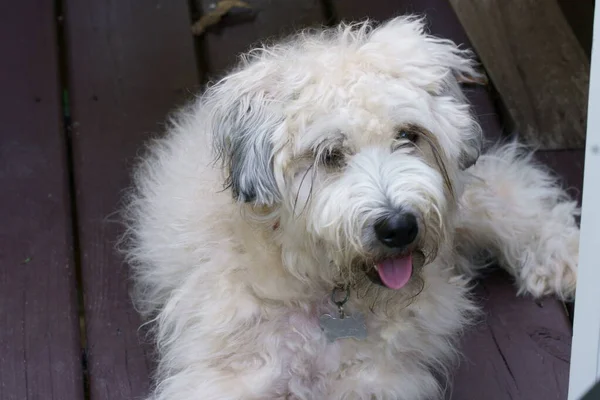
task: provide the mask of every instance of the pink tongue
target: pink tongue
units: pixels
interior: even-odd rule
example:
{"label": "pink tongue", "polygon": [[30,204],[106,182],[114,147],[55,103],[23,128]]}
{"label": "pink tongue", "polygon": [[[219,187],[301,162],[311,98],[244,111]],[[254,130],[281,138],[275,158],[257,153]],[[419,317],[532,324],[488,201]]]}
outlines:
{"label": "pink tongue", "polygon": [[409,255],[399,258],[386,260],[377,264],[378,272],[382,282],[390,289],[400,289],[406,285],[412,274],[412,254],[407,254]]}

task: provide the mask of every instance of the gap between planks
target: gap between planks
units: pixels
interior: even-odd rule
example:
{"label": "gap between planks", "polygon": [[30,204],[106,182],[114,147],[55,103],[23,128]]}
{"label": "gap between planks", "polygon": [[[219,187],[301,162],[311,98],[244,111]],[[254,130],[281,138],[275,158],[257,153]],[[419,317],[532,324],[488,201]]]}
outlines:
{"label": "gap between planks", "polygon": [[61,93],[61,107],[66,160],[65,161],[68,175],[69,209],[71,221],[73,259],[75,270],[78,322],[80,345],[81,369],[84,399],[88,400],[90,396],[89,387],[89,373],[87,363],[87,350],[85,310],[81,264],[81,256],[79,236],[79,227],[77,211],[75,176],[73,151],[71,119],[69,103],[68,54],[64,25],[65,24],[63,0],[54,0],[54,15],[56,27],[56,37],[58,56],[58,77]]}

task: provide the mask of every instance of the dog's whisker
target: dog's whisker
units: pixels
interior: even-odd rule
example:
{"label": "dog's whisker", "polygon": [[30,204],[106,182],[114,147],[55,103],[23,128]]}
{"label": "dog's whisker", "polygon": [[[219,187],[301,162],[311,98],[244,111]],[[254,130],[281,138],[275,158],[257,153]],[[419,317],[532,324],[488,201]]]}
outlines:
{"label": "dog's whisker", "polygon": [[302,214],[308,205],[308,202],[309,204],[312,193],[313,186],[314,182],[314,179],[311,179],[310,184],[308,195],[302,210],[300,213],[297,213],[296,210],[297,203],[305,180],[308,175],[309,171],[310,173],[313,168],[312,164],[305,172],[303,175],[297,190],[294,201],[293,205],[294,215],[298,216]]}

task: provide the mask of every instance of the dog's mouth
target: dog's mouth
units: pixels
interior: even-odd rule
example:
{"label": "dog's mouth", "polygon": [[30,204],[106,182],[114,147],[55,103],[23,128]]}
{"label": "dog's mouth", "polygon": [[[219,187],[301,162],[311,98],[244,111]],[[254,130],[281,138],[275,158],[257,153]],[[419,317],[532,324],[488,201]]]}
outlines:
{"label": "dog's mouth", "polygon": [[420,267],[422,263],[420,262],[422,258],[420,252],[416,251],[412,251],[393,257],[384,259],[374,263],[371,268],[368,268],[366,272],[367,277],[374,283],[381,285],[393,290],[397,290],[401,289],[407,285],[413,275],[415,269]]}

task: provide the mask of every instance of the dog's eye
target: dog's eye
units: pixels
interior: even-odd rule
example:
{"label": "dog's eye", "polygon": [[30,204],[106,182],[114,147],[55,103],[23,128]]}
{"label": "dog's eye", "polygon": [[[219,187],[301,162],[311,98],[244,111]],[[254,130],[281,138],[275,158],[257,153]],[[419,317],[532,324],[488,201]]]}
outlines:
{"label": "dog's eye", "polygon": [[345,159],[344,155],[342,151],[334,148],[335,149],[329,149],[325,150],[322,154],[322,162],[325,166],[330,167],[340,167],[344,165]]}
{"label": "dog's eye", "polygon": [[418,138],[418,134],[413,130],[405,128],[401,128],[397,130],[396,139],[399,140],[407,140],[411,142],[415,142]]}

